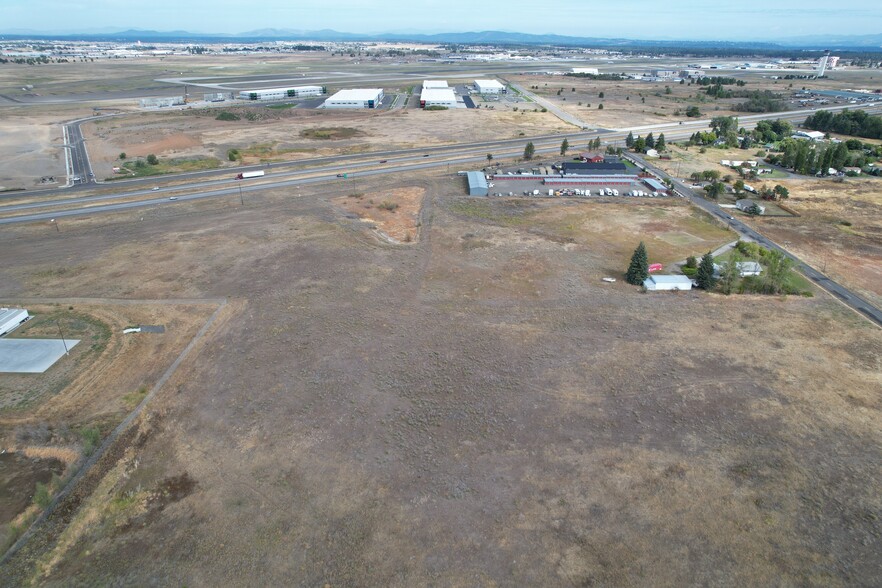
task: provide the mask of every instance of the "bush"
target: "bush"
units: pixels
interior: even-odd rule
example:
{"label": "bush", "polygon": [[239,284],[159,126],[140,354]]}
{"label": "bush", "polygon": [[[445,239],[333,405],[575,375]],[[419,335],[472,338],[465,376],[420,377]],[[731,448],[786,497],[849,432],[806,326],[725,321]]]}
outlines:
{"label": "bush", "polygon": [[687,268],[694,269],[698,267],[698,261],[696,257],[694,256],[689,256],[686,261],[685,267]]}
{"label": "bush", "polygon": [[119,154],[119,158],[120,160],[124,160],[127,158],[127,154],[124,152],[123,152]]}
{"label": "bush", "polygon": [[84,455],[91,455],[100,443],[101,439],[101,435],[100,430],[96,427],[88,427],[80,430],[80,435],[83,445],[83,451]]}
{"label": "bush", "polygon": [[[428,106],[424,108],[424,110],[431,111],[448,110],[448,107],[441,105],[431,105],[433,106]],[[514,109],[517,110],[517,108]]]}
{"label": "bush", "polygon": [[384,210],[391,211],[395,212],[394,211],[399,208],[399,204],[387,201],[383,201],[378,207]]}
{"label": "bush", "polygon": [[48,507],[51,501],[51,496],[47,485],[37,481],[33,499],[33,503],[43,510]]}
{"label": "bush", "polygon": [[240,152],[236,149],[230,149],[227,154],[228,156],[229,161],[234,162],[240,159],[241,159]]}
{"label": "bush", "polygon": [[152,154],[149,154],[146,159],[146,160],[148,164],[153,166],[158,165],[159,161],[156,155]]}
{"label": "bush", "polygon": [[236,121],[240,120],[240,117],[234,113],[225,111],[217,115],[216,120],[225,121]]}

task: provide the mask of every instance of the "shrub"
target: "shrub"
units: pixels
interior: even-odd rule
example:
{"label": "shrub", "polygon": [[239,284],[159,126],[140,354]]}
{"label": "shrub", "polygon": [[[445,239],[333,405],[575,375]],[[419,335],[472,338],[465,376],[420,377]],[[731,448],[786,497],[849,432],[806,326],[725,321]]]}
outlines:
{"label": "shrub", "polygon": [[694,269],[698,267],[698,261],[696,257],[694,256],[689,256],[686,261],[685,267],[687,268]]}
{"label": "shrub", "polygon": [[47,485],[37,481],[33,499],[33,503],[43,510],[48,507],[51,501],[51,496]]}
{"label": "shrub", "polygon": [[378,207],[384,210],[391,211],[395,212],[394,211],[399,208],[399,204],[387,201],[383,201]]}
{"label": "shrub", "polygon": [[125,152],[121,152],[119,155],[119,159],[121,160],[125,160],[127,158],[127,154]]}
{"label": "shrub", "polygon": [[149,154],[146,159],[147,163],[154,166],[158,164],[159,162],[157,156],[153,154]]}
{"label": "shrub", "polygon": [[229,161],[233,162],[236,161],[241,158],[239,151],[236,149],[230,149],[228,152],[228,157]]}
{"label": "shrub", "polygon": [[225,111],[220,113],[216,116],[216,120],[225,121],[236,121],[240,120],[240,117],[234,113]]}
{"label": "shrub", "polygon": [[84,455],[89,455],[94,452],[100,442],[101,438],[100,430],[96,427],[88,427],[80,430],[80,435],[83,445],[83,451]]}

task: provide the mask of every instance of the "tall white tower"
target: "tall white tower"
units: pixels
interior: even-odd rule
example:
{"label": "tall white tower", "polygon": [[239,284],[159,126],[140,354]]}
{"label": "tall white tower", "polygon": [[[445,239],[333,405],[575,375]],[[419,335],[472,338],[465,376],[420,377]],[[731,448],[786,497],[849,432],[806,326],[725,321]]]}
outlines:
{"label": "tall white tower", "polygon": [[823,56],[819,60],[818,70],[817,77],[820,78],[824,76],[827,67],[828,59],[830,55],[830,50],[825,50]]}

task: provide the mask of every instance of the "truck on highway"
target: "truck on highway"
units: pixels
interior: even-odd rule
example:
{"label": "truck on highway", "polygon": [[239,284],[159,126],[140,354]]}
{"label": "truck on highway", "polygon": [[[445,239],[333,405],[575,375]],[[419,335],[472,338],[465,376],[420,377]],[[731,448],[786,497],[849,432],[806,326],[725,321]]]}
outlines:
{"label": "truck on highway", "polygon": [[235,179],[239,180],[244,179],[253,178],[257,177],[261,177],[265,175],[265,173],[262,169],[257,171],[253,171],[238,173]]}

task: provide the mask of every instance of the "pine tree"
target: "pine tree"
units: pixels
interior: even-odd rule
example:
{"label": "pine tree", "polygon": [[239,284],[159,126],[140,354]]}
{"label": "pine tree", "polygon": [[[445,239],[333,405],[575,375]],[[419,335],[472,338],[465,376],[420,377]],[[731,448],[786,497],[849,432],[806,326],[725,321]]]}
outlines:
{"label": "pine tree", "polygon": [[627,147],[630,148],[633,146],[634,141],[634,137],[632,132],[629,132],[629,133],[626,138],[625,141]]}
{"label": "pine tree", "polygon": [[565,138],[562,142],[560,148],[560,153],[563,157],[566,153],[569,148],[569,143],[567,138]]}
{"label": "pine tree", "polygon": [[666,144],[665,137],[663,133],[662,132],[656,142],[656,149],[659,151],[664,151],[666,148]]}
{"label": "pine tree", "polygon": [[633,253],[626,275],[626,280],[629,284],[636,285],[642,285],[649,275],[648,268],[648,258],[644,243],[641,241]]}
{"label": "pine tree", "polygon": [[525,160],[531,160],[535,153],[535,147],[532,142],[528,142],[525,148],[524,152],[524,156],[523,156]]}
{"label": "pine tree", "polygon": [[707,252],[702,258],[696,273],[696,282],[699,288],[710,290],[715,286],[716,282],[714,275],[713,258],[710,252]]}
{"label": "pine tree", "polygon": [[654,134],[650,132],[647,136],[645,142],[647,148],[654,148],[655,144],[655,140],[653,135]]}

